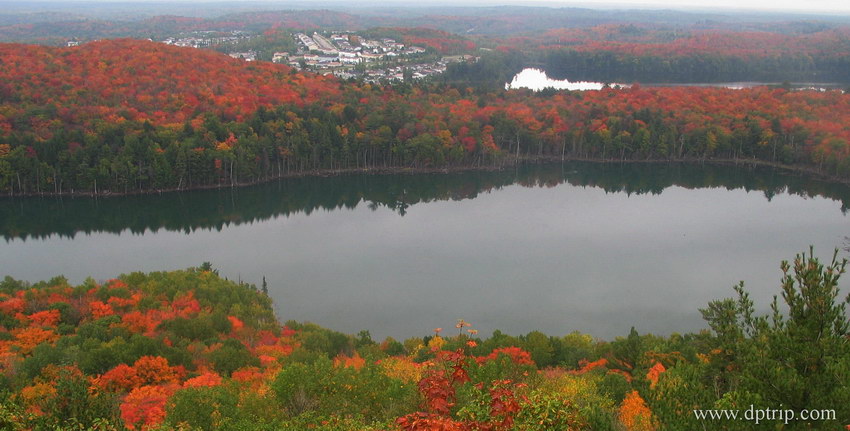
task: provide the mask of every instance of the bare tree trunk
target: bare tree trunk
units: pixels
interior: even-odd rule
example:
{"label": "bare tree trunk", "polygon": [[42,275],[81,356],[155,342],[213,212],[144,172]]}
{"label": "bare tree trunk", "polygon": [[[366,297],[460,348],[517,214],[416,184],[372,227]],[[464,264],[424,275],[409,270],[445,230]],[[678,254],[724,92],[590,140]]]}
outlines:
{"label": "bare tree trunk", "polygon": [[520,161],[519,160],[519,156],[520,146],[519,135],[517,131],[516,136],[516,162]]}
{"label": "bare tree trunk", "polygon": [[565,158],[566,139],[566,137],[564,137],[562,142],[562,146],[561,161],[563,162]]}

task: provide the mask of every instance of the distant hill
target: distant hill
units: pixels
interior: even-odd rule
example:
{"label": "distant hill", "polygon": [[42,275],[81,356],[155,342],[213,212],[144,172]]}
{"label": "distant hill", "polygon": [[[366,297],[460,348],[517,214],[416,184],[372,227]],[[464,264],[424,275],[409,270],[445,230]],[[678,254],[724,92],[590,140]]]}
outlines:
{"label": "distant hill", "polygon": [[[0,70],[0,96],[4,103],[23,109],[48,109],[51,113],[45,116],[46,121],[58,120],[85,128],[94,120],[120,121],[124,120],[149,121],[154,124],[181,123],[194,118],[200,111],[237,119],[252,113],[261,105],[292,103],[300,104],[307,100],[330,97],[337,92],[335,80],[317,75],[294,74],[288,67],[265,62],[247,63],[216,52],[129,39],[93,41],[77,48],[59,48],[12,44],[0,45],[0,57],[4,58]],[[3,112],[6,118],[17,117],[13,110]]]}
{"label": "distant hill", "polygon": [[[583,92],[510,90],[492,86],[476,87],[470,80],[406,82],[373,84],[343,81],[266,62],[245,62],[211,51],[129,39],[95,41],[71,48],[0,43],[0,194],[125,193],[245,184],[290,175],[357,169],[399,170],[495,167],[515,159],[572,158],[603,160],[754,160],[795,167],[846,180],[850,174],[850,97],[841,91],[801,91],[764,87],[741,90],[695,87],[607,89]],[[421,42],[443,47],[467,42],[433,30],[384,29]],[[456,76],[493,76],[499,65],[482,57],[482,61],[458,64]]]}
{"label": "distant hill", "polygon": [[717,29],[739,31],[769,28],[778,31],[796,27],[801,22],[823,27],[850,23],[850,17],[782,14],[778,13],[744,14],[713,12],[691,12],[672,10],[599,10],[583,8],[558,8],[507,6],[491,7],[404,7],[397,6],[323,9],[290,8],[285,10],[270,10],[266,3],[246,4],[239,8],[215,4],[190,8],[186,4],[162,5],[156,10],[149,5],[127,3],[124,10],[114,5],[68,9],[66,4],[57,3],[43,6],[43,10],[21,7],[0,15],[0,41],[56,43],[75,38],[88,40],[121,37],[156,37],[194,30],[245,30],[262,31],[269,28],[357,30],[373,27],[426,27],[464,35],[499,36],[522,35],[534,36],[539,32],[562,28],[586,28],[601,25],[632,23],[682,28]]}

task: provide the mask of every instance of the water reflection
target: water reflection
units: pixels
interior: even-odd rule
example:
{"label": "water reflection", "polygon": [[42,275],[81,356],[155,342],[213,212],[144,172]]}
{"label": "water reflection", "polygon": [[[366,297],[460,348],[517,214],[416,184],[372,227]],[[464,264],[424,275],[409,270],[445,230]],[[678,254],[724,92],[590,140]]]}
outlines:
{"label": "water reflection", "polygon": [[503,171],[420,175],[349,175],[336,177],[288,179],[252,187],[106,199],[33,198],[0,200],[0,231],[8,240],[0,246],[1,274],[36,282],[62,273],[76,284],[90,276],[100,281],[125,272],[179,269],[209,261],[226,277],[257,284],[265,277],[280,319],[309,320],[350,334],[366,328],[377,338],[420,336],[464,318],[486,335],[496,328],[514,334],[538,330],[555,335],[577,330],[605,338],[626,335],[632,325],[642,332],[666,333],[695,331],[705,326],[698,311],[712,300],[732,295],[731,286],[743,279],[762,312],[779,289],[779,262],[813,245],[818,256],[829,255],[849,231],[845,212],[850,201],[847,188],[771,169],[747,169],[709,165],[568,163],[561,165],[531,165]]}
{"label": "water reflection", "polygon": [[842,213],[850,207],[850,191],[848,187],[769,168],[750,168],[689,164],[613,164],[569,162],[564,164],[528,165],[502,171],[489,171],[410,175],[370,175],[360,174],[326,177],[284,179],[271,183],[236,189],[203,190],[191,192],[94,199],[90,198],[0,198],[0,233],[8,241],[14,239],[43,239],[54,235],[71,238],[80,233],[104,232],[117,233],[127,230],[136,234],[166,230],[189,234],[199,229],[221,230],[227,226],[256,222],[297,213],[310,214],[319,210],[353,209],[363,202],[372,209],[387,208],[403,216],[418,204],[432,201],[473,199],[480,195],[515,183],[525,187],[552,187],[565,183],[577,186],[598,187],[609,193],[642,194],[661,194],[667,187],[676,186],[688,189],[711,188],[740,189],[763,192],[768,200],[780,192],[807,197],[821,196],[841,202]]}
{"label": "water reflection", "polygon": [[[549,78],[545,72],[539,69],[533,68],[526,68],[514,76],[513,80],[504,87],[507,89],[527,88],[535,91],[539,91],[548,88],[553,88],[559,90],[584,91],[585,90],[600,90],[607,84],[599,82],[590,82],[586,81],[572,82],[566,79],[560,80]],[[611,86],[616,86],[625,87],[622,84],[611,84]]]}

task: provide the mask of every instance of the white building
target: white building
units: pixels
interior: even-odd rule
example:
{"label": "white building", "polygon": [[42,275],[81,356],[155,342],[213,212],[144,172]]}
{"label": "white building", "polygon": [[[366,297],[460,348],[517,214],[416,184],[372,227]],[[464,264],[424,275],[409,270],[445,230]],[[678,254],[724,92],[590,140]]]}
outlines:
{"label": "white building", "polygon": [[247,51],[249,52],[237,52],[229,53],[228,55],[233,58],[240,59],[250,62],[251,61],[255,61],[256,59],[256,53],[251,51]]}
{"label": "white building", "polygon": [[358,55],[358,53],[354,52],[350,52],[340,51],[338,54],[339,62],[346,64],[356,64],[361,62],[362,60]]}

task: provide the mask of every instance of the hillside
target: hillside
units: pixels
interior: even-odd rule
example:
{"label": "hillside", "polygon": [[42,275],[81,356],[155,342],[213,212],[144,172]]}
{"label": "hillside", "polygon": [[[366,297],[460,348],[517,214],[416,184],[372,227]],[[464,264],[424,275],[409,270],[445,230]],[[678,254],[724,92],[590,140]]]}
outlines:
{"label": "hillside", "polygon": [[698,11],[639,9],[610,9],[606,10],[570,7],[423,5],[409,6],[388,4],[362,5],[352,8],[342,4],[325,6],[333,9],[309,9],[319,7],[315,4],[287,5],[295,9],[274,10],[272,5],[261,2],[241,2],[237,4],[180,2],[154,5],[143,3],[98,4],[96,9],[58,3],[6,2],[9,12],[0,14],[0,41],[17,42],[61,43],[65,40],[76,38],[87,39],[129,37],[142,38],[198,30],[242,30],[263,31],[271,27],[305,30],[360,30],[378,26],[427,27],[464,35],[489,37],[532,36],[556,29],[585,28],[602,25],[643,24],[680,28],[694,27],[732,31],[751,30],[759,26],[772,25],[778,28],[789,28],[788,23],[847,24],[850,18],[837,14],[817,14],[746,12],[732,10]]}
{"label": "hillside", "polygon": [[[0,283],[0,427],[7,430],[56,429],[119,430],[403,430],[407,431],[540,430],[616,430],[697,429],[709,423],[692,415],[693,409],[736,409],[743,405],[730,400],[752,400],[760,411],[778,404],[798,414],[807,408],[829,413],[817,420],[796,420],[799,426],[838,430],[850,421],[847,387],[848,357],[846,301],[837,300],[837,283],[847,261],[824,264],[806,254],[797,256],[793,266],[783,262],[786,319],[779,322],[756,316],[742,285],[737,287],[739,300],[714,301],[702,312],[712,331],[661,338],[636,332],[606,343],[578,333],[550,337],[537,331],[518,337],[496,331],[487,339],[461,318],[453,330],[436,328],[430,336],[375,342],[366,330],[352,336],[297,322],[278,323],[265,289],[224,280],[208,264],[182,271],[128,274],[101,283],[91,280],[74,287],[61,277],[32,285],[9,278]],[[756,430],[777,420],[739,422],[741,430]]]}
{"label": "hillside", "polygon": [[[72,48],[54,48],[26,45],[0,45],[0,131],[0,192],[7,194],[122,193],[183,189],[253,183],[282,176],[343,170],[496,167],[520,158],[575,158],[597,160],[752,160],[802,169],[843,181],[850,175],[850,97],[841,91],[792,91],[786,88],[757,87],[741,90],[705,87],[640,87],[579,92],[511,90],[443,83],[439,80],[378,85],[341,81],[272,64],[245,62],[208,51],[126,39],[95,42]],[[452,76],[486,75],[490,61],[458,64]]]}
{"label": "hillside", "polygon": [[226,120],[241,120],[254,113],[258,107],[290,103],[299,105],[332,98],[339,94],[335,81],[314,75],[295,74],[287,67],[264,62],[249,63],[210,51],[186,48],[129,39],[92,42],[75,48],[55,48],[31,45],[0,44],[2,60],[0,67],[0,98],[5,108],[0,125],[6,132],[12,129],[11,121],[20,122],[19,117],[28,117],[36,134],[46,139],[50,134],[43,129],[55,120],[82,130],[91,130],[94,122],[149,121],[154,125],[181,124],[203,113],[215,114]]}

